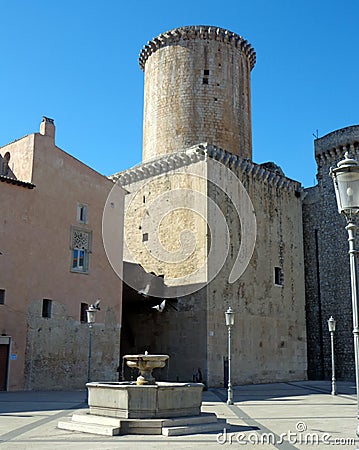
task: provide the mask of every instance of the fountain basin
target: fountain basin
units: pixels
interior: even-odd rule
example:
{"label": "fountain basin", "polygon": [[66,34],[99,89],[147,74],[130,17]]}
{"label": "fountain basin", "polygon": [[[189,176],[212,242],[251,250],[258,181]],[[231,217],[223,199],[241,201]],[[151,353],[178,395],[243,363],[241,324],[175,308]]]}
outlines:
{"label": "fountain basin", "polygon": [[178,383],[158,382],[154,384],[137,385],[124,382],[93,382],[85,384],[88,390],[88,401],[90,413],[95,415],[111,417],[131,419],[144,418],[148,419],[155,418],[169,418],[185,416],[195,416],[200,414],[202,398],[202,392],[204,385],[201,383]]}
{"label": "fountain basin", "polygon": [[143,354],[131,355],[127,355],[123,356],[123,359],[126,360],[126,364],[130,367],[139,369],[140,373],[139,377],[137,379],[137,384],[140,385],[150,384],[151,385],[155,384],[155,380],[152,374],[152,370],[156,368],[163,368],[170,356],[166,355],[159,355],[149,354],[146,352]]}

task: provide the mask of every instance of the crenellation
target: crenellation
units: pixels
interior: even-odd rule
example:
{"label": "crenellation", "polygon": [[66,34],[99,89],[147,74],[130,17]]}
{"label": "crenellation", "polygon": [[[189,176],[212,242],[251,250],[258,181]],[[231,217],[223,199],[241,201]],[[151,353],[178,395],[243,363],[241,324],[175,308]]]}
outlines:
{"label": "crenellation", "polygon": [[127,170],[111,176],[112,181],[120,183],[123,186],[171,171],[197,162],[208,158],[212,158],[220,162],[231,169],[235,174],[245,174],[251,178],[260,180],[266,182],[283,190],[300,190],[300,183],[296,182],[265,168],[261,164],[256,164],[246,159],[242,159],[222,149],[209,144],[199,144],[176,154],[166,155],[155,160]]}
{"label": "crenellation", "polygon": [[270,171],[266,170],[265,171],[263,175],[263,181],[267,181],[271,173]]}
{"label": "crenellation", "polygon": [[254,168],[255,167],[254,164],[252,164],[248,163],[246,169],[246,173],[249,175],[251,175]]}
{"label": "crenellation", "polygon": [[254,50],[243,37],[222,28],[216,28],[209,26],[188,26],[170,30],[154,38],[145,45],[141,51],[139,58],[139,65],[143,71],[148,58],[151,54],[164,46],[169,46],[179,42],[181,40],[189,40],[197,38],[204,40],[213,40],[227,44],[230,44],[244,52],[250,61],[252,70],[256,61],[256,55]]}

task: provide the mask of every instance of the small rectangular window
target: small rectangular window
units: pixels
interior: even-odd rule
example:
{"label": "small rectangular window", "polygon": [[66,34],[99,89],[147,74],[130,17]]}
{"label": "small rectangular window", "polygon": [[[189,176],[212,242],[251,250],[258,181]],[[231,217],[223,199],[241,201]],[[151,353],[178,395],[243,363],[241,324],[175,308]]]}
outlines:
{"label": "small rectangular window", "polygon": [[149,241],[148,240],[148,233],[143,233],[142,237],[142,241],[145,242]]}
{"label": "small rectangular window", "polygon": [[85,250],[76,248],[74,249],[73,250],[73,254],[72,269],[79,271],[85,272],[86,270],[86,258],[87,254]]}
{"label": "small rectangular window", "polygon": [[89,305],[86,303],[81,303],[80,308],[80,319],[81,323],[87,323],[87,310]]}
{"label": "small rectangular window", "polygon": [[275,267],[274,270],[274,284],[278,286],[283,286],[283,273],[281,268],[279,267]]}
{"label": "small rectangular window", "polygon": [[204,71],[204,75],[207,76],[209,76],[209,70],[205,69]]}
{"label": "small rectangular window", "polygon": [[84,204],[78,204],[77,207],[77,221],[80,223],[87,223],[88,221],[88,206]]}
{"label": "small rectangular window", "polygon": [[52,300],[47,299],[43,299],[42,308],[42,317],[45,318],[51,318],[52,306]]}
{"label": "small rectangular window", "polygon": [[3,304],[5,304],[5,289],[0,289],[0,305]]}
{"label": "small rectangular window", "polygon": [[203,80],[203,84],[209,85],[208,84],[208,78],[204,77]]}

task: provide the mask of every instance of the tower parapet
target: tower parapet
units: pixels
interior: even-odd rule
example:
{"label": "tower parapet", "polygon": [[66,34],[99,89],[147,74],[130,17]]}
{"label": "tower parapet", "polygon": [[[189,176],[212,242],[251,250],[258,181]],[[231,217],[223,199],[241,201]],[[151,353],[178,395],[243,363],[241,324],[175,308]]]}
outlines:
{"label": "tower parapet", "polygon": [[139,57],[139,63],[145,74],[143,134],[143,161],[147,161],[162,155],[173,153],[203,142],[207,142],[241,157],[251,159],[252,155],[251,107],[250,90],[250,73],[256,62],[256,53],[247,41],[235,33],[221,28],[208,26],[187,26],[168,31],[158,36],[144,46]]}
{"label": "tower parapet", "polygon": [[176,44],[182,39],[184,40],[193,39],[197,37],[206,40],[216,40],[240,48],[242,52],[248,56],[252,70],[256,62],[256,54],[251,44],[241,36],[235,33],[222,28],[210,26],[187,26],[174,29],[161,34],[157,37],[147,43],[140,52],[139,60],[139,64],[142,70],[145,70],[145,65],[149,56],[157,50],[165,46]]}
{"label": "tower parapet", "polygon": [[329,184],[333,183],[329,176],[329,166],[335,166],[337,162],[343,158],[346,151],[350,151],[352,155],[358,157],[359,153],[359,125],[354,125],[334,131],[314,141],[315,151],[315,157],[317,164],[318,171],[317,175],[318,181],[322,180],[323,176],[329,180]]}

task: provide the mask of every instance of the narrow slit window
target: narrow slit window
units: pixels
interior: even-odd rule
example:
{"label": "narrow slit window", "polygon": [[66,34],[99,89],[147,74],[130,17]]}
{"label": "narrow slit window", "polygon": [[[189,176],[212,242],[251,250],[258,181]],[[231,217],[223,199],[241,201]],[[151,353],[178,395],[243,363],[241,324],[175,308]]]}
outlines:
{"label": "narrow slit window", "polygon": [[45,318],[51,318],[52,310],[52,300],[47,299],[43,299],[42,308],[42,317]]}
{"label": "narrow slit window", "polygon": [[87,223],[88,221],[88,206],[83,204],[78,204],[77,207],[77,221],[80,223]]}
{"label": "narrow slit window", "polygon": [[209,85],[208,84],[208,78],[204,77],[203,80],[203,84]]}
{"label": "narrow slit window", "polygon": [[145,242],[149,241],[148,240],[148,233],[143,233],[142,237],[142,241]]}
{"label": "narrow slit window", "polygon": [[275,267],[274,270],[274,284],[278,286],[283,286],[283,272],[281,268],[279,267]]}
{"label": "narrow slit window", "polygon": [[5,289],[0,289],[0,305],[6,304],[5,303]]}

